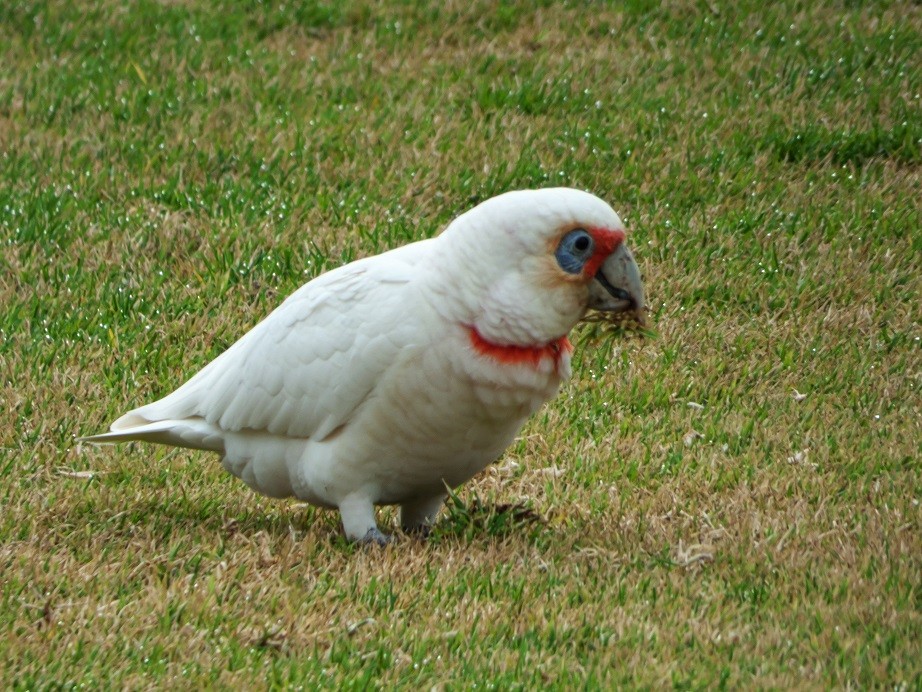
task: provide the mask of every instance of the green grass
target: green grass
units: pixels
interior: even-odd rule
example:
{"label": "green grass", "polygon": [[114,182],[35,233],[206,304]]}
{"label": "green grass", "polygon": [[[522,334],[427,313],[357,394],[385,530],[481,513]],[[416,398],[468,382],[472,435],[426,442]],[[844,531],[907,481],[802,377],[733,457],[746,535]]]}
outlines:
{"label": "green grass", "polygon": [[[5,2],[0,9],[0,518],[0,677],[13,687],[472,687],[922,687],[922,213],[922,11],[917,3],[494,3],[60,2]],[[381,553],[346,544],[335,514],[255,496],[208,455],[149,447],[80,449],[74,436],[100,430],[121,412],[172,389],[240,336],[297,286],[325,269],[433,234],[470,205],[506,190],[559,184],[591,189],[623,214],[651,296],[656,339],[618,338],[593,325],[579,328],[574,378],[495,465],[457,493],[427,543],[407,539]]]}

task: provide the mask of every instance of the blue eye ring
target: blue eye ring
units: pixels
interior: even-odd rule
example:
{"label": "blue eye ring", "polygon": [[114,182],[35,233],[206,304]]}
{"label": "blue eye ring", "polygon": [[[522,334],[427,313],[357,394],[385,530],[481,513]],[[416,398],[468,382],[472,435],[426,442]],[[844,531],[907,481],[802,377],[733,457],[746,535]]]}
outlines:
{"label": "blue eye ring", "polygon": [[555,252],[555,256],[560,267],[569,274],[579,274],[588,260],[592,257],[595,249],[595,241],[591,234],[583,228],[577,228],[566,233],[561,240]]}

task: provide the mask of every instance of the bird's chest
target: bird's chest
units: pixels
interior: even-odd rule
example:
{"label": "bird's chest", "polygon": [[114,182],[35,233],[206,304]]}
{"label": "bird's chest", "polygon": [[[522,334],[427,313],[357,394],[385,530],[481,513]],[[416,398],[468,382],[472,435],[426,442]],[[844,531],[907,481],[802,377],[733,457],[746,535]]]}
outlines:
{"label": "bird's chest", "polygon": [[384,487],[381,501],[396,501],[415,486],[421,491],[430,487],[437,493],[445,482],[452,486],[464,482],[500,456],[529,416],[556,393],[562,379],[569,371],[569,353],[563,353],[559,362],[550,362],[544,367],[511,366],[470,352],[434,349],[408,355],[407,362],[391,370],[376,399],[363,415],[365,434],[361,442],[375,453],[369,461],[380,469]]}
{"label": "bird's chest", "polygon": [[443,410],[458,422],[463,421],[468,430],[504,428],[509,424],[520,424],[543,404],[555,395],[561,383],[570,374],[570,352],[568,348],[550,350],[538,357],[504,358],[502,354],[493,353],[456,340],[453,344],[444,348],[435,348],[419,356],[420,371],[426,374],[426,392],[419,399],[425,399],[433,410]]}

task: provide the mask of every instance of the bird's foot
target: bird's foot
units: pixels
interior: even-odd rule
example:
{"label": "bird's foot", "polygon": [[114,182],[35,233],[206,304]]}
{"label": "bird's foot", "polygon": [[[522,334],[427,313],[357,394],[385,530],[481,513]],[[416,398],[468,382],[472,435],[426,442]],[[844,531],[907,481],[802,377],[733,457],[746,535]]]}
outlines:
{"label": "bird's foot", "polygon": [[393,542],[394,540],[393,536],[383,533],[376,527],[372,527],[367,532],[364,537],[359,540],[359,543],[363,545],[375,545],[383,547]]}
{"label": "bird's foot", "polygon": [[391,536],[380,531],[375,521],[374,505],[366,493],[354,493],[343,500],[339,505],[344,531],[348,540],[364,545],[372,545],[385,546],[393,540]]}
{"label": "bird's foot", "polygon": [[427,524],[417,525],[403,528],[404,533],[417,539],[424,541],[428,539],[432,532],[432,526]]}
{"label": "bird's foot", "polygon": [[401,524],[404,532],[423,540],[428,538],[433,524],[444,502],[446,493],[440,493],[435,495],[408,501],[401,505]]}

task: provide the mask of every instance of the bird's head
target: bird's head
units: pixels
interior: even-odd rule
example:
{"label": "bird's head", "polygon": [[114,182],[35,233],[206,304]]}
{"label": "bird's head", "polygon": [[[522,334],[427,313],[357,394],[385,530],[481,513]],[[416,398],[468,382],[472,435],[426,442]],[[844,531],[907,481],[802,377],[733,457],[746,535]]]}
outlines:
{"label": "bird's head", "polygon": [[466,322],[490,343],[520,346],[539,346],[564,337],[589,309],[610,312],[632,312],[641,318],[646,306],[639,270],[625,242],[626,232],[622,221],[609,205],[592,194],[568,188],[512,191],[484,202],[453,221],[439,239],[445,250],[444,286],[450,290],[460,314],[455,317]]}

